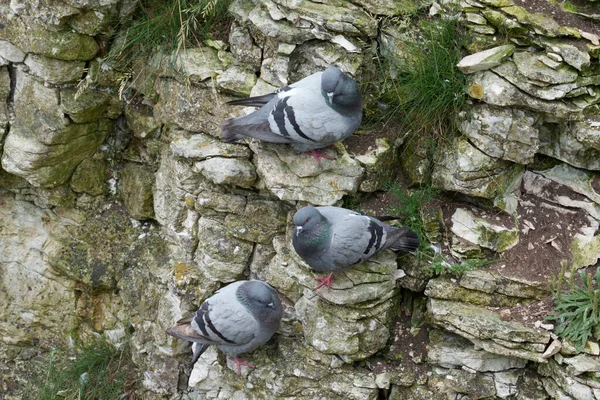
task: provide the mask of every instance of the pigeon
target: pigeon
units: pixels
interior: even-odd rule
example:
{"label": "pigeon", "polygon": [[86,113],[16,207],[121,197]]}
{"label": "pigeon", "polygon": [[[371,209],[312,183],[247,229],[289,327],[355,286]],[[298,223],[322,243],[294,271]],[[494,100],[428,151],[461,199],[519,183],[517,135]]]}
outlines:
{"label": "pigeon", "polygon": [[258,280],[245,280],[232,283],[219,290],[212,296],[204,301],[197,312],[186,318],[179,320],[176,326],[167,329],[166,334],[188,341],[197,343],[192,360],[192,365],[196,362],[209,345],[215,345],[236,363],[238,372],[241,376],[241,366],[255,367],[244,359],[238,358],[238,355],[252,351],[269,340],[275,332],[282,317],[282,308],[280,300],[276,292],[270,285]]}
{"label": "pigeon", "polygon": [[245,137],[251,137],[273,143],[290,143],[297,151],[304,152],[310,151],[320,165],[320,158],[333,158],[315,150],[328,146],[351,135],[360,125],[362,118],[362,98],[357,83],[334,65],[324,71],[315,73],[297,82],[266,95],[231,101],[227,104],[261,107],[249,115],[225,121],[221,127],[223,140],[227,142],[237,141]]}
{"label": "pigeon", "polygon": [[292,240],[294,248],[303,260],[314,270],[324,272],[331,272],[327,278],[316,278],[320,283],[314,290],[326,285],[330,288],[334,272],[346,270],[357,264],[367,260],[385,248],[407,252],[413,252],[418,248],[420,243],[417,235],[408,228],[404,227],[400,228],[391,227],[376,218],[343,208],[330,206],[322,207],[307,206],[297,211],[293,219],[295,226]]}

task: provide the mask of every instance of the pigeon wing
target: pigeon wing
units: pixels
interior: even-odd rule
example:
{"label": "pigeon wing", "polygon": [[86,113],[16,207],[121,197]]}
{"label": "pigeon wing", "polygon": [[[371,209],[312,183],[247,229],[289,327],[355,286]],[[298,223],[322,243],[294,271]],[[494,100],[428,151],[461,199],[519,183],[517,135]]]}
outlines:
{"label": "pigeon wing", "polygon": [[258,324],[246,308],[238,301],[236,297],[219,293],[204,302],[196,314],[192,325],[198,334],[207,339],[213,344],[232,345],[243,345],[248,343],[253,339],[258,328]]}
{"label": "pigeon wing", "polygon": [[343,219],[333,222],[333,230],[332,239],[330,245],[330,254],[336,264],[346,266],[355,264],[364,261],[373,255],[384,246],[386,239],[386,232],[382,223],[370,217],[355,213],[351,213]]}

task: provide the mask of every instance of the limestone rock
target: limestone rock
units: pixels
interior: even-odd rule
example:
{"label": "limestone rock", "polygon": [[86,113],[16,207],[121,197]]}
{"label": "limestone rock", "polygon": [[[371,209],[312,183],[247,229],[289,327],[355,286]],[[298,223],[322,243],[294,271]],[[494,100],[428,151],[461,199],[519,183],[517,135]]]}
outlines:
{"label": "limestone rock", "polygon": [[547,170],[539,171],[543,176],[553,181],[566,186],[575,192],[587,197],[594,202],[600,205],[600,193],[591,185],[597,175],[590,172],[572,167],[566,164],[559,164]]}
{"label": "limestone rock", "polygon": [[70,210],[66,216],[72,220],[70,226],[55,230],[44,248],[47,256],[47,262],[57,272],[93,288],[114,288],[126,264],[130,259],[130,246],[140,233],[130,222],[122,207],[115,206],[87,218],[74,210]]}
{"label": "limestone rock", "polygon": [[15,46],[11,42],[4,40],[0,40],[0,57],[10,62],[16,63],[20,63],[24,61],[26,54],[22,50]]}
{"label": "limestone rock", "polygon": [[368,357],[384,347],[389,337],[389,329],[386,325],[387,320],[391,316],[389,307],[385,312],[366,318],[361,318],[360,311],[357,318],[339,313],[344,309],[337,306],[328,308],[325,300],[321,299],[309,290],[304,292],[304,296],[296,303],[296,311],[303,324],[304,335],[308,343],[321,352],[327,354],[337,354],[348,360],[358,360]]}
{"label": "limestone rock", "polygon": [[247,28],[238,24],[235,21],[232,25],[229,36],[229,42],[232,53],[238,62],[247,65],[255,71],[260,69],[262,55],[262,51],[255,43]]}
{"label": "limestone rock", "polygon": [[138,219],[146,219],[154,217],[153,197],[153,192],[152,188],[155,179],[153,171],[147,166],[130,163],[120,170],[120,182],[119,186],[121,194],[129,215],[133,218]]}
{"label": "limestone rock", "polygon": [[26,53],[32,53],[61,60],[69,61],[74,60],[90,60],[97,54],[99,47],[95,40],[90,36],[84,35],[67,30],[62,30],[56,31],[47,29],[42,25],[33,22],[27,23],[20,18],[10,14],[3,9],[0,9],[0,23],[5,26],[0,33],[0,38],[9,41]]}
{"label": "limestone rock", "polygon": [[483,350],[475,348],[471,342],[458,336],[439,330],[430,331],[430,342],[427,353],[428,361],[446,368],[460,368],[464,366],[479,372],[492,372],[503,371],[515,368],[522,368],[527,364],[526,360],[510,357],[501,356],[487,352]]}
{"label": "limestone rock", "polygon": [[518,227],[511,228],[503,226],[496,225],[483,218],[478,217],[467,209],[458,208],[452,216],[452,222],[451,231],[456,235],[470,242],[492,250],[496,252],[503,252],[513,247],[518,243],[519,235]]}
{"label": "limestone rock", "polygon": [[225,220],[225,225],[232,236],[249,241],[266,244],[270,243],[276,235],[285,232],[285,227],[287,216],[289,209],[283,202],[278,202],[260,199],[249,199],[246,203],[243,211],[240,215],[230,214],[226,215]]}
{"label": "limestone rock", "polygon": [[283,18],[275,20],[271,18],[265,5],[261,3],[254,3],[249,0],[238,0],[233,2],[230,11],[237,21],[244,25],[249,26],[251,32],[255,38],[259,37],[264,40],[265,37],[269,37],[276,38],[280,41],[287,43],[300,43],[315,38],[315,36],[322,37],[326,36],[325,32],[322,28],[312,29],[308,21],[302,21],[302,24],[296,24]]}
{"label": "limestone rock", "polygon": [[191,253],[197,244],[197,222],[199,215],[197,211],[193,209],[194,200],[193,193],[204,188],[203,178],[192,171],[191,165],[182,160],[175,159],[169,152],[163,152],[158,170],[155,175],[154,204],[155,217],[172,240]]}
{"label": "limestone rock", "polygon": [[567,372],[575,376],[580,375],[587,372],[600,372],[600,362],[593,358],[582,354],[577,355],[577,356],[569,358],[564,358],[563,361],[567,366]]}
{"label": "limestone rock", "polygon": [[253,164],[246,160],[234,158],[213,157],[200,162],[196,162],[193,167],[193,171],[201,173],[206,178],[210,181],[216,184],[233,185],[247,188],[251,188],[256,180],[257,176]]}
{"label": "limestone rock", "polygon": [[537,371],[548,379],[544,382],[544,386],[551,396],[555,396],[559,398],[561,392],[575,399],[595,399],[595,397],[592,388],[579,380],[573,378],[576,377],[569,372],[571,366],[559,365],[556,361],[551,359],[547,364],[540,364]]}
{"label": "limestone rock", "polygon": [[230,99],[223,99],[217,94],[213,93],[211,89],[194,86],[188,86],[171,79],[159,79],[156,83],[156,90],[160,98],[154,109],[154,115],[158,122],[166,124],[174,124],[188,131],[206,133],[216,137],[220,136],[220,126],[224,120],[230,117],[228,113],[229,107],[220,104]]}
{"label": "limestone rock", "polygon": [[226,283],[238,280],[241,276],[252,253],[253,245],[249,242],[235,238],[229,234],[226,226],[217,220],[204,217],[201,217],[198,222],[198,245],[194,257],[194,259],[202,273],[211,279]]}
{"label": "limestone rock", "polygon": [[[3,331],[1,343],[25,346],[30,346],[33,340],[39,340],[46,343],[66,344],[64,326],[73,326],[76,322],[76,304],[75,283],[55,274],[44,259],[44,247],[54,224],[68,224],[70,221],[57,218],[29,202],[15,200],[13,196],[3,191],[0,195],[0,218],[2,225],[0,232],[0,293],[0,300],[4,306],[0,308],[0,331]],[[49,222],[49,216],[57,222]]]}
{"label": "limestone rock", "polygon": [[216,81],[217,87],[221,89],[224,93],[236,96],[245,97],[249,96],[251,91],[257,80],[256,74],[254,72],[246,70],[234,65],[217,76]]}
{"label": "limestone rock", "polygon": [[[24,72],[24,68],[20,66],[15,69],[14,108],[16,123],[30,127],[36,127],[36,130],[42,128],[47,131],[50,130],[59,131],[66,126],[70,122],[64,116],[60,109],[60,93],[58,89],[45,86],[41,81],[29,74]],[[45,140],[48,143],[52,142]]]}
{"label": "limestone rock", "polygon": [[524,300],[520,297],[508,296],[495,291],[489,292],[464,287],[452,281],[451,278],[440,277],[429,280],[424,293],[429,297],[446,300],[459,301],[479,305],[498,307],[506,307],[514,306]]}
{"label": "limestone rock", "polygon": [[289,57],[275,56],[273,57],[264,58],[261,65],[261,79],[273,86],[279,88],[285,86],[289,83],[292,83],[289,78]]}
{"label": "limestone rock", "polygon": [[600,170],[600,149],[598,137],[600,137],[600,128],[592,126],[591,121],[576,121],[568,123],[562,123],[555,126],[548,126],[540,130],[540,153],[556,158],[576,167],[594,170]]}
{"label": "limestone rock", "polygon": [[438,391],[442,393],[446,393],[450,396],[455,393],[463,393],[468,395],[481,396],[484,398],[492,398],[496,393],[494,380],[491,374],[484,374],[478,373],[474,374],[469,371],[458,369],[447,369],[435,368],[428,384],[433,387]]}
{"label": "limestone rock", "polygon": [[208,135],[202,134],[198,134],[190,135],[185,132],[178,132],[170,144],[170,148],[174,156],[186,158],[186,159],[201,160],[214,157],[226,157],[249,158],[252,153],[247,147],[239,144],[231,143],[225,143],[215,139]]}
{"label": "limestone rock", "polygon": [[278,5],[285,15],[286,19],[293,22],[293,15],[299,15],[303,20],[324,28],[330,31],[356,36],[376,37],[377,24],[374,18],[361,8],[351,3],[336,0],[326,3],[319,3],[308,0],[302,0],[292,5],[280,0],[274,0],[273,2]]}
{"label": "limestone rock", "polygon": [[77,167],[71,179],[70,184],[73,191],[80,193],[86,193],[95,196],[101,195],[105,193],[107,189],[107,184],[108,166],[104,160],[91,158],[86,158]]}
{"label": "limestone rock", "polygon": [[542,13],[529,13],[524,7],[516,6],[510,6],[508,7],[503,7],[502,11],[512,16],[516,17],[517,21],[525,25],[531,25],[531,26],[537,34],[552,37],[556,37],[561,33],[558,23],[551,17]]}
{"label": "limestone rock", "polygon": [[496,47],[464,57],[456,66],[465,74],[470,74],[475,72],[492,68],[500,64],[513,53],[515,49],[515,45],[505,45]]}
{"label": "limestone rock", "polygon": [[541,37],[539,40],[540,44],[546,47],[547,51],[550,51],[560,55],[564,62],[570,65],[580,71],[590,66],[590,56],[587,52],[579,50],[577,47],[571,44],[561,42],[555,39],[550,39]]}
{"label": "limestone rock", "polygon": [[496,107],[485,105],[474,106],[469,115],[469,119],[462,122],[460,126],[461,132],[466,135],[476,147],[490,156],[522,164],[527,164],[531,162],[539,146],[538,130],[534,125],[537,119],[535,114],[531,112],[507,108]]}
{"label": "limestone rock", "polygon": [[423,385],[414,385],[410,387],[404,387],[393,385],[390,393],[389,400],[402,400],[406,399],[421,400],[429,400],[435,398],[436,394],[425,386]]}
{"label": "limestone rock", "polygon": [[86,123],[98,120],[104,113],[109,102],[109,96],[101,92],[93,90],[89,90],[85,91],[76,97],[77,92],[72,89],[62,89],[60,94],[61,96],[61,109],[63,113],[68,115],[73,122],[78,123]]}
{"label": "limestone rock", "polygon": [[67,142],[48,145],[39,141],[34,132],[18,125],[13,125],[4,145],[4,152],[2,158],[2,168],[8,172],[24,178],[34,186],[53,187],[63,184],[70,176],[73,171],[82,160],[94,154],[104,139],[107,127],[101,127],[96,124],[85,126],[71,124],[75,129],[70,128],[64,131],[66,137],[79,133],[80,135]]}
{"label": "limestone rock", "polygon": [[565,66],[555,69],[550,68],[540,61],[540,56],[529,52],[518,52],[513,55],[513,60],[519,72],[528,78],[537,81],[550,84],[560,84],[572,82],[576,80],[578,75],[576,70],[569,66]]}
{"label": "limestone rock", "polygon": [[559,188],[566,187],[561,184],[540,174],[529,171],[526,171],[523,177],[523,188],[526,193],[532,194],[549,202],[557,204],[564,207],[579,208],[584,210],[593,217],[600,220],[600,205],[590,200],[586,199],[581,200],[573,191],[571,196],[556,193]]}
{"label": "limestone rock", "polygon": [[335,65],[344,72],[356,77],[360,72],[360,68],[364,61],[364,56],[357,50],[353,51],[349,51],[340,45],[328,42],[322,42],[314,41],[301,44],[296,47],[289,57],[289,83],[295,82],[318,71],[323,71],[331,65]]}
{"label": "limestone rock", "polygon": [[373,192],[382,189],[385,184],[389,181],[394,173],[396,157],[396,146],[384,138],[376,139],[374,148],[369,150],[365,153],[354,157],[365,169],[365,175],[360,185],[359,190],[363,192]]}
{"label": "limestone rock", "polygon": [[571,95],[575,90],[584,86],[581,78],[569,83],[547,85],[527,77],[521,73],[513,62],[508,61],[492,69],[493,71],[523,91],[532,96],[545,100],[557,100]]}
{"label": "limestone rock", "polygon": [[582,109],[569,102],[553,102],[541,100],[520,91],[506,80],[502,78],[490,71],[480,71],[469,76],[469,95],[474,98],[485,102],[492,105],[513,107],[518,109],[523,108],[540,112],[560,118],[571,119],[577,119]]}
{"label": "limestone rock", "polygon": [[[356,3],[366,10],[372,14],[377,15],[395,16],[401,14],[404,10],[401,3],[399,3],[393,0],[358,0]],[[431,2],[421,2],[418,4],[422,6]]]}
{"label": "limestone rock", "polygon": [[[190,48],[180,52],[176,55],[170,55],[160,62],[164,65],[173,65],[173,70],[184,76],[192,82],[200,82],[215,77],[220,73],[224,72],[224,67],[221,61],[218,57],[216,50],[210,47],[202,47]],[[173,76],[167,66],[161,73],[161,76]]]}
{"label": "limestone rock", "polygon": [[154,137],[160,135],[160,125],[154,117],[152,108],[148,106],[140,104],[124,104],[124,112],[127,122],[128,127],[133,131],[134,136],[142,139]]}
{"label": "limestone rock", "polygon": [[337,156],[335,160],[324,160],[321,167],[309,154],[299,155],[290,146],[253,142],[249,145],[255,153],[254,162],[256,166],[256,172],[268,190],[282,200],[299,200],[306,201],[314,205],[332,205],[346,194],[356,192],[363,173],[362,167],[346,153]]}
{"label": "limestone rock", "polygon": [[246,206],[246,200],[245,196],[204,190],[198,196],[196,200],[195,207],[201,214],[206,214],[212,210],[217,212],[239,214],[243,214]]}
{"label": "limestone rock", "polygon": [[53,84],[61,84],[75,82],[81,78],[84,70],[85,64],[83,61],[64,61],[50,58],[39,55],[31,54],[24,60],[25,65],[29,68],[29,73],[43,79],[47,82]]}
{"label": "limestone rock", "polygon": [[69,19],[68,24],[75,31],[82,34],[93,36],[102,33],[107,33],[111,20],[116,16],[108,9],[104,9],[101,11],[92,9],[87,11],[81,12]]}
{"label": "limestone rock", "polygon": [[539,331],[525,326],[516,322],[502,320],[499,315],[483,307],[436,299],[428,299],[428,310],[432,324],[464,337],[468,339],[476,345],[491,353],[532,360],[542,363],[546,362],[541,356],[547,344],[550,340],[550,334],[546,331]]}
{"label": "limestone rock", "polygon": [[445,148],[441,149],[439,158],[435,164],[432,180],[435,185],[446,190],[455,191],[477,197],[491,198],[511,192],[519,186],[523,168],[518,165],[491,157],[474,147],[464,138],[459,138],[452,142]]}
{"label": "limestone rock", "polygon": [[486,18],[486,20],[500,31],[507,32],[510,37],[519,38],[525,36],[528,32],[528,28],[524,26],[518,22],[512,19],[507,17],[504,13],[491,9],[487,9],[481,11],[482,15]]}

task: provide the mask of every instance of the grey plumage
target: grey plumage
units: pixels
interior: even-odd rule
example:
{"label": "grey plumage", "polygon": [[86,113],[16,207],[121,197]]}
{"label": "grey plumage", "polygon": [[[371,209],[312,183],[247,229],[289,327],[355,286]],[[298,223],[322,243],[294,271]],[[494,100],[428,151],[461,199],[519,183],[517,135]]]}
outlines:
{"label": "grey plumage", "polygon": [[166,330],[167,334],[184,340],[198,343],[194,353],[192,364],[196,361],[209,345],[215,345],[228,356],[235,358],[239,355],[252,351],[269,340],[276,331],[282,316],[282,308],[280,300],[276,292],[270,285],[258,280],[234,282],[216,292],[213,296],[204,301],[196,313],[177,322],[177,325]]}
{"label": "grey plumage", "polygon": [[367,260],[383,249],[389,248],[406,252],[415,251],[419,245],[419,240],[416,234],[406,227],[398,228],[392,227],[375,218],[353,211],[338,207],[316,207],[308,206],[299,210],[294,216],[295,229],[293,236],[293,245],[296,251],[309,265],[314,270],[324,272],[342,271],[348,269],[354,265]]}
{"label": "grey plumage", "polygon": [[354,80],[340,71],[337,67],[329,67],[326,71],[313,74],[291,85],[287,86],[267,95],[232,101],[228,104],[262,107],[256,111],[246,116],[225,121],[222,126],[222,138],[228,142],[250,137],[273,143],[290,143],[297,151],[310,151],[328,146],[351,135],[360,125],[362,118],[362,99],[358,86]]}

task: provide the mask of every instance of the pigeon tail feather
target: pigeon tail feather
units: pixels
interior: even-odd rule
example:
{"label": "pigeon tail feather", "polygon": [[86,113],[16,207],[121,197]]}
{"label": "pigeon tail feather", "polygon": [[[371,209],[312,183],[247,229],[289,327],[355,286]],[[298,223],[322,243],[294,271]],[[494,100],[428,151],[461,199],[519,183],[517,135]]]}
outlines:
{"label": "pigeon tail feather", "polygon": [[420,242],[418,236],[408,228],[402,227],[403,228],[396,229],[391,232],[392,233],[388,232],[388,236],[386,241],[387,247],[392,249],[410,253],[415,251],[419,248]]}
{"label": "pigeon tail feather", "polygon": [[239,118],[226,120],[221,126],[221,138],[226,142],[230,142],[239,140],[245,137],[252,137],[266,142],[277,143],[290,143],[292,139],[273,133],[270,129],[268,122],[253,123],[254,115],[247,115],[249,116]]}
{"label": "pigeon tail feather", "polygon": [[193,367],[193,366],[202,354],[208,349],[209,345],[205,344],[198,343],[196,346],[191,362],[191,366]]}
{"label": "pigeon tail feather", "polygon": [[249,97],[247,98],[229,101],[227,104],[232,105],[247,106],[260,107],[268,103],[277,93],[271,93],[261,96]]}

